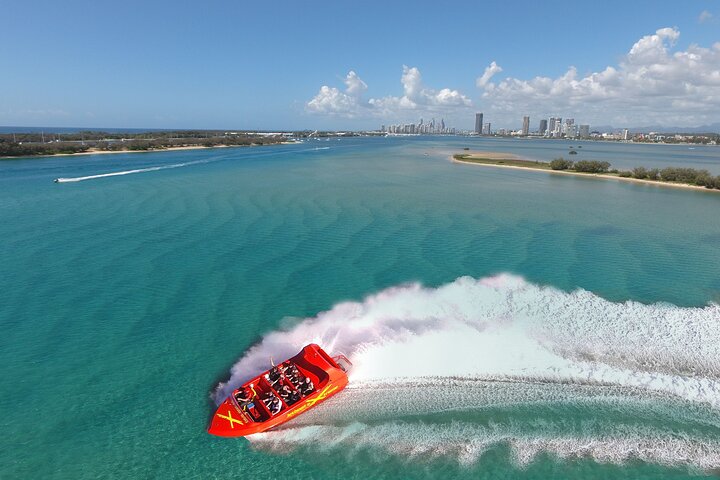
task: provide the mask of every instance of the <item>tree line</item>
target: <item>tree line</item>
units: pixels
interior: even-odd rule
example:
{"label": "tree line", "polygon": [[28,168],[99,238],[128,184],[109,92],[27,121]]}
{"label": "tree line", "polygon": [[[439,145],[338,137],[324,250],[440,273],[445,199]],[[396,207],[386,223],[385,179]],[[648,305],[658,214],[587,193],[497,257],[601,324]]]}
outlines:
{"label": "tree line", "polygon": [[31,143],[7,142],[0,138],[0,157],[12,157],[42,155],[71,154],[79,153],[87,151],[90,147],[87,145],[63,142],[59,142],[35,144]]}
{"label": "tree line", "polygon": [[561,158],[550,161],[550,168],[554,170],[565,170],[586,173],[602,173],[613,174],[625,178],[632,178],[666,182],[682,183],[720,190],[720,176],[714,176],[706,170],[701,170],[690,168],[669,167],[661,169],[653,168],[637,167],[630,171],[620,171],[616,169],[610,169],[611,165],[609,162],[584,160],[575,162]]}
{"label": "tree line", "polygon": [[200,146],[209,147],[277,144],[286,140],[282,135],[227,134],[220,132],[184,131],[180,132],[148,132],[133,134],[109,134],[105,132],[80,132],[72,134],[58,134],[46,135],[33,133],[19,134],[0,134],[0,157],[11,157],[82,153],[90,150],[111,151],[142,151],[187,146]]}

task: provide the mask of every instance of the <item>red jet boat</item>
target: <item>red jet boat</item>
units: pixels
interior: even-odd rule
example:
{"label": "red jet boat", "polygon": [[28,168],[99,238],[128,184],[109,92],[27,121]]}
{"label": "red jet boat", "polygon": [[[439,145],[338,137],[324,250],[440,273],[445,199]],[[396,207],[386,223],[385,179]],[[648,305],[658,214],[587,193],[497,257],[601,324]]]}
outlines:
{"label": "red jet boat", "polygon": [[353,364],[343,355],[329,356],[322,348],[315,344],[311,344],[304,347],[300,353],[254,378],[232,392],[216,410],[208,430],[210,434],[227,437],[239,437],[265,431],[284,423],[336,394],[348,384],[347,374]]}

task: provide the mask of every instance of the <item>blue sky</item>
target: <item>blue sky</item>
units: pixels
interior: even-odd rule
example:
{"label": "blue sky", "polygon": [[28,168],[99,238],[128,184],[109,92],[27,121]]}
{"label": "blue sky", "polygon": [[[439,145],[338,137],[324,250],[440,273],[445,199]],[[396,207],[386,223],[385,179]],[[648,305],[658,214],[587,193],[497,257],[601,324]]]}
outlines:
{"label": "blue sky", "polygon": [[[523,115],[530,114],[533,126],[541,116],[575,117],[578,123],[625,125],[663,124],[685,126],[720,122],[720,2],[714,1],[498,2],[359,2],[349,6],[317,1],[268,3],[155,1],[96,2],[67,1],[5,2],[0,20],[0,125],[185,128],[285,129],[300,128],[376,128],[383,124],[438,117],[459,128],[472,128],[474,112],[482,110],[495,127],[519,127]],[[494,61],[496,66],[483,83],[477,81]]]}

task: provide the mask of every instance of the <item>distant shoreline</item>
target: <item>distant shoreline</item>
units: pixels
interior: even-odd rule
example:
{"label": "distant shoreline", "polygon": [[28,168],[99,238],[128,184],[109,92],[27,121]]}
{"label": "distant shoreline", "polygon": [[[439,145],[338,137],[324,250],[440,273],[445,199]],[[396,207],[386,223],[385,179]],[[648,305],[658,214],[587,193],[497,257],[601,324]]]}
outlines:
{"label": "distant shoreline", "polygon": [[[586,178],[607,179],[617,180],[639,184],[697,190],[702,191],[720,193],[720,190],[705,187],[691,184],[625,177],[621,177],[613,174],[597,173],[588,173],[563,170],[552,170],[549,166],[541,167],[534,167],[530,165],[520,165],[519,163],[526,162],[530,164],[537,163],[540,165],[550,165],[545,163],[532,160],[525,159],[513,154],[498,152],[474,151],[451,155],[450,160],[454,163],[458,163],[490,167],[537,171],[552,174],[577,176]],[[500,163],[505,161],[515,163],[515,165]],[[469,157],[465,159],[456,158],[462,155]]]}
{"label": "distant shoreline", "polygon": [[141,150],[111,150],[89,149],[86,151],[74,153],[64,153],[37,155],[15,156],[0,156],[0,160],[14,160],[59,157],[113,154],[131,153],[129,154],[140,153],[152,153],[172,151],[194,150],[224,148],[247,147],[255,147],[275,145],[282,145],[293,144],[297,142],[277,142],[279,143],[250,145],[215,145],[211,146],[197,145],[192,145],[171,147],[157,148]]}

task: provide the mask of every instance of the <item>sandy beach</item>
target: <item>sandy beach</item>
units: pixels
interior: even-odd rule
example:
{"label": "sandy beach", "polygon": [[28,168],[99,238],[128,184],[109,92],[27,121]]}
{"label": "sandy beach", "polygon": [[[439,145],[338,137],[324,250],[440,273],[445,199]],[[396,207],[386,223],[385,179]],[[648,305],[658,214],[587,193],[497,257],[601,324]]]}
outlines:
{"label": "sandy beach", "polygon": [[[681,183],[674,183],[628,177],[620,177],[616,175],[586,173],[563,170],[555,170],[544,168],[537,168],[522,166],[480,163],[460,160],[451,155],[449,158],[452,162],[473,165],[498,168],[529,170],[552,174],[578,176],[586,178],[604,179],[616,180],[639,184],[666,187],[689,189],[710,192],[720,193],[720,190],[714,189],[709,189],[701,186]],[[491,160],[520,160],[533,161],[513,154],[497,152],[473,151],[471,152],[463,152],[462,155],[468,155],[473,157]]]}

